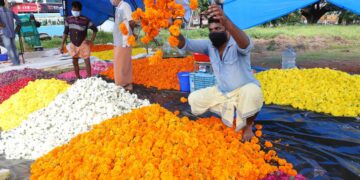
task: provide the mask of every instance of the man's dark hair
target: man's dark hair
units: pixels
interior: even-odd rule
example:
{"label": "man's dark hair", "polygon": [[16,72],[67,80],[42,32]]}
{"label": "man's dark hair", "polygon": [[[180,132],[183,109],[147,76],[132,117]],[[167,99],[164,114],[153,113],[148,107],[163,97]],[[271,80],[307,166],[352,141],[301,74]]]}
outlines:
{"label": "man's dark hair", "polygon": [[4,0],[0,0],[0,4],[1,8],[3,6],[5,6],[5,1]]}
{"label": "man's dark hair", "polygon": [[81,11],[82,9],[82,4],[78,1],[73,1],[72,3],[72,7],[77,8]]}
{"label": "man's dark hair", "polygon": [[208,20],[208,24],[213,23],[219,23],[221,22],[217,19],[212,18],[214,17],[210,17]]}

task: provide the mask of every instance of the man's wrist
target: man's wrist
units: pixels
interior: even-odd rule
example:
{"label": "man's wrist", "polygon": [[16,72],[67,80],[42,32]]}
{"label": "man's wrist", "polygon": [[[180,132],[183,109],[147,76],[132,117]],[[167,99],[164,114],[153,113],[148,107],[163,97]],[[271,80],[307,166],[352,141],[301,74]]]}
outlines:
{"label": "man's wrist", "polygon": [[232,24],[228,17],[226,15],[224,21],[224,26],[227,28],[229,28]]}

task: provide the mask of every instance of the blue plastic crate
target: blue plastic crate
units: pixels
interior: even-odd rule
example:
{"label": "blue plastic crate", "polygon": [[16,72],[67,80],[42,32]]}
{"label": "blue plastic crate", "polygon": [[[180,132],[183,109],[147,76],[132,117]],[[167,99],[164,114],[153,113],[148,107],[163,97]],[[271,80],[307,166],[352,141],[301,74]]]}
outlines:
{"label": "blue plastic crate", "polygon": [[8,55],[6,54],[0,54],[0,61],[7,61],[8,59]]}
{"label": "blue plastic crate", "polygon": [[216,85],[216,80],[215,75],[208,73],[194,72],[196,73],[190,73],[190,91],[193,92],[197,90],[209,87]]}

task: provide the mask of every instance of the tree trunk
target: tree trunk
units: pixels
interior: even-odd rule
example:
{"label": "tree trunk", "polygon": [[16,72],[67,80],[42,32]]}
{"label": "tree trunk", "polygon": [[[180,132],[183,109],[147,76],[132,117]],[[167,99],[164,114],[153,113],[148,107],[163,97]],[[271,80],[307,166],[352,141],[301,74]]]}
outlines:
{"label": "tree trunk", "polygon": [[338,24],[341,25],[342,24],[344,19],[345,11],[341,11],[341,12],[338,17]]}
{"label": "tree trunk", "polygon": [[322,7],[320,7],[320,3],[316,3],[312,5],[302,9],[301,12],[302,15],[307,19],[307,23],[310,24],[316,24],[324,14],[328,12],[333,10],[331,6],[328,4]]}

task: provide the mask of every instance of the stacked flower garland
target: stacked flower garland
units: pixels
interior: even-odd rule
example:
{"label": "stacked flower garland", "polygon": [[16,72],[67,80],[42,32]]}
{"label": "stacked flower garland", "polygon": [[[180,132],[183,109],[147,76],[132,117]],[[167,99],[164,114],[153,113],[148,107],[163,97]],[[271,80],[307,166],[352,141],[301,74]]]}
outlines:
{"label": "stacked flower garland", "polygon": [[[185,10],[181,4],[176,4],[176,0],[160,0],[156,1],[148,0],[144,0],[145,7],[145,11],[139,8],[131,14],[134,21],[139,22],[141,26],[143,31],[145,32],[145,36],[141,38],[141,43],[147,44],[151,41],[157,36],[158,36],[161,29],[168,29],[170,33],[168,40],[169,44],[173,47],[177,46],[179,42],[176,36],[180,35],[180,31],[182,23],[182,19],[185,13]],[[122,23],[118,26],[123,35],[128,35],[128,30],[125,24]],[[161,50],[159,50],[154,56],[150,58],[151,61],[155,61],[162,58],[162,54]],[[190,0],[190,8],[193,10],[197,9],[198,5],[197,0]],[[128,43],[133,46],[137,44],[135,38],[132,34],[128,39]],[[174,19],[173,23],[169,22],[170,19]]]}
{"label": "stacked flower garland", "polygon": [[195,121],[191,121],[186,117],[180,118],[158,105],[153,105],[148,107],[134,110],[130,113],[103,122],[87,133],[81,134],[72,139],[70,143],[56,148],[44,156],[36,160],[31,167],[31,179],[110,179],[119,177],[155,179],[205,179],[209,178],[222,179],[259,179],[279,170],[292,176],[296,176],[297,172],[293,168],[292,164],[288,163],[283,159],[278,157],[275,151],[268,148],[261,148],[258,138],[254,137],[250,142],[243,143],[239,141],[241,135],[232,129],[225,127],[218,118],[208,118]]}
{"label": "stacked flower garland", "polygon": [[[171,89],[180,90],[179,83],[177,76],[177,73],[183,71],[193,71],[194,67],[194,60],[192,56],[184,58],[174,58],[164,59],[150,66],[150,59],[146,58],[133,61],[133,76],[135,84],[141,84],[147,87],[155,87],[159,89]],[[109,78],[113,80],[114,78],[114,74],[113,67],[109,67],[108,69],[100,74]]]}
{"label": "stacked flower garland", "polygon": [[[28,119],[18,127],[14,129],[0,134],[0,154],[5,154],[6,159],[17,159],[21,158],[30,159],[35,159],[45,154],[55,147],[69,142],[70,139],[78,134],[90,130],[91,126],[109,118],[129,112],[133,109],[144,106],[149,105],[149,101],[138,99],[136,95],[128,93],[122,88],[112,83],[107,83],[99,78],[89,78],[78,81],[65,92],[61,94],[52,102],[48,106],[29,115]],[[55,82],[53,84],[48,86],[56,86]]]}
{"label": "stacked flower garland", "polygon": [[57,95],[65,91],[70,86],[64,81],[52,79],[48,80],[37,80],[33,82],[29,82],[27,86],[19,91],[19,92],[13,95],[7,100],[3,102],[0,106],[0,128],[4,130],[9,130],[18,126],[27,118],[29,114],[33,112],[46,106],[55,99]]}
{"label": "stacked flower garland", "polygon": [[273,69],[256,74],[257,79],[260,81],[263,91],[266,105],[267,104],[290,105],[301,110],[308,110],[330,114],[334,116],[346,116],[353,117],[360,116],[360,75],[351,75],[347,73],[335,70],[319,68],[315,68],[313,69],[293,69],[287,70]]}

